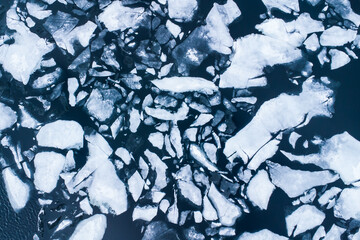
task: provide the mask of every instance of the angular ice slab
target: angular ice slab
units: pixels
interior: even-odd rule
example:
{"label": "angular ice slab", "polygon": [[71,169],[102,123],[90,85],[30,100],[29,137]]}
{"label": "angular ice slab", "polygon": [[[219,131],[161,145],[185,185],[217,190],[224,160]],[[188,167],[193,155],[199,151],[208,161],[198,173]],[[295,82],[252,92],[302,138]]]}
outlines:
{"label": "angular ice slab", "polygon": [[266,66],[272,66],[278,64],[283,64],[295,61],[302,57],[300,50],[284,41],[283,41],[259,34],[251,34],[237,40],[234,45],[235,53],[231,64],[220,77],[220,81],[219,86],[222,88],[244,88],[260,86],[264,86],[267,84],[265,79],[260,77],[264,74],[263,69]]}
{"label": "angular ice slab", "polygon": [[196,0],[184,0],[180,1],[176,0],[168,0],[168,5],[169,17],[174,20],[180,22],[186,22],[191,21],[198,7],[198,1]]}
{"label": "angular ice slab", "polygon": [[246,232],[240,235],[240,237],[236,240],[286,240],[289,238],[284,237],[274,233],[267,229],[264,229],[257,232],[252,233],[248,232]]}
{"label": "angular ice slab", "polygon": [[70,240],[102,240],[107,226],[106,216],[102,214],[97,214],[81,221],[76,227],[74,233],[71,235]]}
{"label": "angular ice slab", "polygon": [[267,172],[264,170],[260,170],[250,181],[246,191],[246,194],[251,202],[256,206],[263,210],[266,210],[268,206],[268,203],[273,191],[275,190],[275,186],[271,183]]}
{"label": "angular ice slab", "polygon": [[239,206],[236,205],[230,201],[218,191],[213,183],[212,183],[210,187],[210,189],[208,193],[208,197],[214,206],[218,214],[219,218],[221,224],[225,226],[233,226],[238,218],[242,215],[242,212]]}
{"label": "angular ice slab", "polygon": [[79,149],[83,147],[83,138],[84,132],[80,124],[75,121],[62,120],[58,120],[51,123],[44,125],[39,131],[36,137],[38,142],[39,146],[48,147],[52,147],[62,149]]}
{"label": "angular ice slab", "polygon": [[356,181],[360,180],[360,142],[349,134],[348,131],[340,134],[335,135],[329,139],[326,140],[321,144],[320,153],[313,154],[302,156],[304,155],[295,155],[282,151],[282,152],[289,160],[293,161],[297,161],[303,164],[314,164],[324,169],[330,169],[335,171],[338,173],[345,184],[350,184]]}
{"label": "angular ice slab", "polygon": [[0,131],[4,130],[11,127],[17,120],[17,116],[16,112],[11,109],[11,108],[0,102],[0,111],[1,115],[0,122]]}
{"label": "angular ice slab", "polygon": [[271,9],[276,8],[286,13],[291,13],[292,11],[299,12],[300,8],[299,9],[299,4],[298,0],[262,0],[262,1],[267,8],[270,13],[270,11]]}
{"label": "angular ice slab", "polygon": [[335,175],[328,171],[316,171],[312,172],[308,171],[294,170],[286,166],[282,166],[279,164],[268,161],[269,171],[272,183],[276,186],[280,188],[291,198],[296,197],[302,194],[307,190],[317,186],[321,186],[336,181],[340,177],[337,175]]}
{"label": "angular ice slab", "polygon": [[53,152],[40,152],[35,155],[34,162],[35,169],[34,178],[34,183],[36,188],[41,191],[48,193],[52,192],[57,185],[58,180],[60,174],[64,167],[65,163],[65,156],[61,154]]}
{"label": "angular ice slab", "polygon": [[224,150],[224,153],[231,162],[237,157],[241,157],[246,164],[249,159],[253,158],[255,154],[271,140],[272,140],[274,135],[287,129],[306,125],[313,117],[320,116],[330,117],[332,113],[333,98],[332,100],[333,91],[323,84],[312,79],[308,79],[303,83],[302,92],[298,95],[281,94],[277,97],[266,102],[261,106],[253,119],[234,136],[227,140]]}
{"label": "angular ice slab", "polygon": [[2,171],[2,176],[5,184],[5,188],[12,208],[17,212],[24,208],[26,205],[29,199],[30,193],[30,189],[29,185],[23,182],[14,172],[10,167],[8,167],[3,170]]}
{"label": "angular ice slab", "polygon": [[160,80],[153,80],[152,83],[161,90],[163,91],[167,91],[180,93],[187,92],[200,92],[206,94],[212,94],[218,90],[217,86],[212,82],[208,80],[202,78],[196,77],[171,77],[169,78],[164,78]]}
{"label": "angular ice slab", "polygon": [[116,31],[118,30],[123,31],[126,29],[130,28],[134,30],[137,28],[146,15],[143,7],[130,8],[123,5],[121,1],[114,1],[109,5],[105,9],[99,16],[99,20],[104,23],[105,27],[110,31]]}
{"label": "angular ice slab", "polygon": [[360,24],[360,15],[356,14],[352,9],[350,0],[326,0],[327,3],[334,8],[334,11],[338,13],[343,19],[347,19],[351,21],[357,26],[359,26]]}
{"label": "angular ice slab", "polygon": [[39,37],[35,34],[30,31],[19,18],[16,13],[14,7],[7,12],[7,26],[11,29],[16,31],[13,36],[12,36],[15,42],[9,46],[8,44],[0,45],[0,63],[3,67],[5,71],[9,72],[16,80],[22,82],[25,86],[28,82],[31,74],[40,68],[42,59],[44,55],[53,50],[54,45],[47,42],[46,40]]}
{"label": "angular ice slab", "polygon": [[98,167],[93,174],[93,179],[91,184],[88,188],[88,192],[91,204],[99,207],[103,213],[107,213],[109,212],[118,215],[124,212],[128,209],[128,205],[127,194],[125,185],[118,177],[115,170],[113,164],[107,160],[102,162],[101,166]]}
{"label": "angular ice slab", "polygon": [[347,220],[351,218],[353,218],[357,220],[360,220],[360,206],[359,202],[360,196],[360,188],[356,187],[352,188],[347,188],[342,191],[339,198],[337,199],[336,204],[334,207],[334,213],[335,217],[341,218]]}
{"label": "angular ice slab", "polygon": [[288,236],[295,236],[315,227],[320,225],[323,221],[325,218],[325,214],[314,206],[310,205],[302,205],[293,212],[288,216],[285,218]]}
{"label": "angular ice slab", "polygon": [[320,38],[320,44],[323,46],[341,46],[346,44],[355,40],[357,32],[357,31],[349,29],[345,29],[338,26],[332,26],[324,31],[321,35]]}

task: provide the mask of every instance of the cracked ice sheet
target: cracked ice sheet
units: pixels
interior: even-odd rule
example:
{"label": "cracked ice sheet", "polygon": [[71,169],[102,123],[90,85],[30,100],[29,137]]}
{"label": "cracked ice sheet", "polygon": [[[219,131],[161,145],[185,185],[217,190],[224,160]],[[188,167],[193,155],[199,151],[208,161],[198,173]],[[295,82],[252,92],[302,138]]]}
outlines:
{"label": "cracked ice sheet", "polygon": [[303,57],[300,50],[286,42],[275,39],[267,36],[256,34],[251,34],[237,40],[234,45],[235,55],[234,55],[230,66],[220,77],[220,88],[244,88],[265,86],[267,83],[265,79],[261,77],[264,74],[262,69],[266,66],[272,66],[278,64],[283,64],[293,62]]}
{"label": "cracked ice sheet", "polygon": [[335,135],[321,143],[320,153],[318,153],[307,155],[294,155],[290,153],[283,151],[282,152],[289,160],[293,161],[297,161],[303,164],[314,164],[324,169],[329,169],[333,170],[338,173],[345,184],[350,184],[359,180],[360,180],[360,162],[358,157],[360,154],[360,142],[353,137],[347,132]]}
{"label": "cracked ice sheet", "polygon": [[[305,125],[314,117],[319,116],[332,117],[333,91],[322,83],[310,78],[303,83],[302,92],[298,95],[281,94],[277,97],[266,102],[261,106],[252,121],[248,124],[235,135],[226,141],[224,151],[224,153],[231,162],[237,157],[241,157],[246,164],[252,157],[273,138],[273,135],[288,129]],[[272,122],[267,120],[272,118]]]}
{"label": "cracked ice sheet", "polygon": [[16,80],[21,82],[25,85],[28,83],[31,75],[33,73],[40,68],[43,56],[53,50],[54,46],[30,31],[20,20],[13,7],[7,13],[6,21],[9,28],[16,31],[13,36],[15,43],[10,45],[6,44],[0,45],[0,63],[3,67],[5,71],[9,72]]}

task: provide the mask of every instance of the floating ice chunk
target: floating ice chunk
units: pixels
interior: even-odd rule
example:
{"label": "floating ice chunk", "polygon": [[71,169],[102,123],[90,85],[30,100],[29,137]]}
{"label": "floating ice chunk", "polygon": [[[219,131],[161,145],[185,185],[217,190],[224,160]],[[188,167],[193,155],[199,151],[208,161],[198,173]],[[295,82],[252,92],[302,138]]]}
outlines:
{"label": "floating ice chunk", "polygon": [[179,218],[179,210],[177,206],[177,201],[175,200],[174,204],[171,206],[170,207],[167,214],[167,218],[169,222],[174,224],[178,224]]}
{"label": "floating ice chunk", "polygon": [[255,170],[257,170],[260,165],[265,161],[275,155],[278,149],[278,145],[279,145],[281,138],[281,134],[279,138],[278,136],[278,139],[274,139],[268,142],[261,148],[259,150],[253,157],[249,163],[247,167],[250,169]]}
{"label": "floating ice chunk", "polygon": [[315,33],[311,35],[309,36],[311,37],[309,37],[305,40],[304,45],[307,50],[315,52],[316,51],[320,48],[319,40],[316,34]]}
{"label": "floating ice chunk", "polygon": [[152,83],[161,90],[166,91],[176,92],[180,93],[185,92],[200,92],[206,94],[212,94],[218,90],[217,86],[212,82],[208,80],[202,78],[196,77],[171,77],[169,78],[164,78],[160,80],[153,80]]}
{"label": "floating ice chunk", "polygon": [[143,179],[146,179],[149,172],[149,167],[148,165],[142,157],[140,157],[139,160],[139,167],[141,171],[142,172],[140,172]]}
{"label": "floating ice chunk", "polygon": [[357,220],[360,220],[360,204],[359,206],[358,201],[360,198],[360,188],[355,187],[353,188],[345,188],[341,193],[339,198],[337,199],[336,204],[334,207],[334,213],[335,217],[340,218],[347,220],[351,218],[353,218]]}
{"label": "floating ice chunk", "polygon": [[[322,116],[329,117],[333,114],[331,112],[333,101],[332,97],[333,91],[321,83],[316,82],[311,79],[309,79],[304,82],[302,87],[303,89],[299,95],[294,95],[282,94],[277,97],[266,102],[262,105],[251,122],[242,129],[234,136],[226,141],[224,153],[228,158],[231,161],[239,156],[246,162],[250,159],[266,144],[273,138],[273,134],[276,134],[284,130],[305,125],[315,116]],[[267,121],[267,119],[272,119],[272,121]]]}
{"label": "floating ice chunk", "polygon": [[213,183],[212,183],[210,187],[210,189],[208,193],[208,197],[214,206],[218,214],[219,218],[221,224],[225,226],[233,226],[238,218],[242,215],[241,208],[236,205],[230,201],[225,197],[218,191]]}
{"label": "floating ice chunk", "polygon": [[209,159],[209,160],[215,164],[217,163],[217,151],[218,149],[214,144],[210,143],[204,143],[203,148],[206,154],[206,155]]}
{"label": "floating ice chunk", "polygon": [[74,233],[71,235],[70,240],[81,240],[85,239],[90,240],[102,240],[107,226],[106,216],[102,214],[97,214],[95,215],[90,217],[86,219],[81,221],[76,227]]}
{"label": "floating ice chunk", "polygon": [[34,183],[36,188],[41,191],[48,193],[52,192],[57,185],[60,174],[64,167],[65,163],[65,157],[61,154],[53,152],[40,152],[35,155],[34,162],[35,169],[34,178]]}
{"label": "floating ice chunk", "polygon": [[322,226],[318,227],[318,228],[314,234],[312,240],[318,240],[323,239],[323,236],[324,238],[326,234],[325,229],[323,226]]}
{"label": "floating ice chunk", "polygon": [[330,200],[334,198],[340,191],[341,193],[341,189],[337,187],[332,187],[332,188],[328,190],[322,195],[321,196],[318,200],[318,201],[321,206],[325,205],[330,202]]}
{"label": "floating ice chunk", "polygon": [[80,124],[74,121],[58,120],[51,123],[49,123],[40,128],[36,138],[38,142],[39,146],[59,148],[60,149],[71,149],[69,148],[79,149],[83,147],[83,138],[84,132]]}
{"label": "floating ice chunk", "polygon": [[[109,144],[104,137],[95,131],[93,130],[91,131],[90,129],[90,131],[86,133],[85,138],[91,145],[91,150],[92,150],[96,149],[95,153],[97,153],[93,156],[89,153],[89,157],[99,157],[98,156],[97,154],[99,150],[102,156],[107,156],[107,157],[111,155],[113,151]],[[89,148],[89,152],[91,153],[90,149]]]}
{"label": "floating ice chunk", "polygon": [[202,214],[205,220],[210,221],[214,221],[218,219],[218,217],[217,213],[215,209],[211,203],[208,197],[205,195],[203,199],[203,209]]}
{"label": "floating ice chunk", "polygon": [[16,33],[13,34],[14,43],[10,45],[4,44],[0,46],[0,63],[3,67],[5,71],[9,72],[16,80],[22,82],[25,86],[28,82],[31,74],[40,68],[41,63],[43,56],[52,50],[54,46],[30,31],[20,20],[14,8],[11,8],[7,13],[7,26],[11,29],[16,30]]}
{"label": "floating ice chunk", "polygon": [[233,57],[231,66],[220,76],[220,81],[219,86],[222,88],[233,88],[231,87],[239,88],[258,87],[267,85],[265,78],[257,78],[263,74],[263,68],[266,66],[270,66],[292,62],[302,57],[300,50],[293,46],[283,41],[266,36],[257,34],[251,34],[237,40],[234,45],[235,53]]}
{"label": "floating ice chunk", "polygon": [[264,229],[257,232],[252,233],[246,232],[240,235],[240,236],[237,240],[275,240],[287,240],[288,238],[281,236],[272,232],[267,229]]}
{"label": "floating ice chunk", "polygon": [[132,220],[134,221],[140,219],[146,221],[150,221],[156,216],[158,211],[158,207],[156,206],[152,206],[148,205],[143,207],[137,206],[135,207],[132,216]]}
{"label": "floating ice chunk", "polygon": [[135,202],[139,199],[143,190],[145,183],[138,171],[134,171],[136,172],[130,177],[128,181],[129,191],[131,194]]}
{"label": "floating ice chunk", "polygon": [[163,213],[166,213],[169,207],[170,207],[170,203],[167,199],[163,199],[160,203],[159,208]]}
{"label": "floating ice chunk", "polygon": [[69,101],[69,105],[73,107],[76,105],[76,98],[75,93],[79,86],[79,84],[76,78],[69,78],[67,82],[68,84]]}
{"label": "floating ice chunk", "polygon": [[181,30],[180,26],[179,26],[175,24],[169,20],[167,20],[166,25],[167,28],[174,37],[177,38],[181,31]]}
{"label": "floating ice chunk", "polygon": [[0,110],[2,117],[1,115],[0,126],[0,131],[4,130],[11,127],[17,120],[17,116],[16,112],[11,109],[11,108],[0,102]]}
{"label": "floating ice chunk", "polygon": [[80,202],[79,204],[81,209],[86,213],[84,214],[91,215],[93,214],[93,210],[91,206],[88,198],[87,197],[85,198],[81,201]]}
{"label": "floating ice chunk", "polygon": [[306,0],[310,5],[315,6],[322,0]]}
{"label": "floating ice chunk", "polygon": [[325,218],[325,214],[312,205],[302,205],[289,215],[285,218],[287,230],[288,237],[293,235],[294,237],[308,230],[320,225],[323,221]]}
{"label": "floating ice chunk", "polygon": [[168,5],[169,17],[174,20],[180,22],[187,22],[191,21],[198,7],[198,3],[197,0],[185,0],[181,1],[175,0],[168,0]]}
{"label": "floating ice chunk", "polygon": [[42,19],[49,17],[52,13],[51,10],[46,10],[46,5],[44,4],[38,3],[28,2],[26,3],[26,7],[27,9],[29,14],[34,17],[41,20]]}
{"label": "floating ice chunk", "polygon": [[206,168],[210,171],[213,172],[218,171],[218,168],[212,162],[208,160],[205,154],[199,146],[195,144],[190,144],[190,154],[198,163]]}
{"label": "floating ice chunk", "polygon": [[342,67],[349,63],[351,61],[349,56],[345,53],[342,51],[335,49],[331,49],[329,50],[329,54],[331,57],[331,70],[337,69]]}
{"label": "floating ice chunk", "polygon": [[262,1],[270,13],[271,9],[276,8],[286,13],[291,13],[292,11],[299,12],[299,5],[298,0],[262,0]]}
{"label": "floating ice chunk", "polygon": [[173,113],[165,109],[145,107],[145,110],[146,114],[158,119],[167,121],[169,120],[174,121],[178,121],[185,120],[188,116],[189,108],[186,103],[183,102],[181,106],[178,110],[178,111]]}
{"label": "floating ice chunk", "polygon": [[148,150],[145,150],[144,154],[148,159],[151,164],[151,167],[155,170],[157,174],[156,176],[154,188],[158,190],[160,190],[167,186],[167,179],[166,175],[167,165],[154,153]]}
{"label": "floating ice chunk", "polygon": [[280,188],[291,198],[293,198],[303,194],[307,190],[317,186],[321,186],[336,181],[340,177],[337,175],[335,175],[328,171],[316,171],[312,172],[308,171],[294,170],[286,166],[282,166],[276,163],[267,162],[272,183],[276,186]]}
{"label": "floating ice chunk", "polygon": [[156,133],[151,133],[148,138],[149,142],[155,147],[159,149],[162,149],[164,144],[164,135],[160,132],[154,132]]}
{"label": "floating ice chunk", "polygon": [[6,167],[6,168],[2,170],[2,175],[5,186],[10,203],[13,209],[17,212],[24,208],[26,205],[29,199],[30,193],[30,187],[19,178],[10,167]]}
{"label": "floating ice chunk", "polygon": [[360,24],[360,16],[353,11],[351,6],[351,2],[348,0],[326,0],[326,1],[329,5],[333,7],[335,12],[339,13],[339,14],[343,19],[347,19],[351,21],[357,26],[359,26]]}
{"label": "floating ice chunk", "polygon": [[289,31],[286,24],[284,20],[276,18],[270,18],[258,25],[256,25],[256,29],[263,33],[263,34],[268,36],[285,42],[294,46],[299,47],[302,43],[306,37],[306,33],[305,36],[298,31]]}
{"label": "floating ice chunk", "polygon": [[202,197],[200,189],[191,181],[187,181],[179,180],[177,183],[180,193],[183,197],[191,202],[197,206],[201,206],[202,202]]}
{"label": "floating ice chunk", "polygon": [[64,169],[62,169],[66,172],[71,170],[75,168],[76,167],[76,163],[74,157],[74,152],[71,150],[67,152],[65,159]]}
{"label": "floating ice chunk", "polygon": [[206,124],[214,118],[215,117],[211,114],[200,114],[196,120],[189,126],[191,127],[195,127],[202,126]]}
{"label": "floating ice chunk", "polygon": [[139,111],[138,110],[133,108],[130,112],[130,118],[129,120],[130,124],[129,128],[131,132],[135,133],[137,130],[141,122],[140,115]]}
{"label": "floating ice chunk", "polygon": [[[40,124],[25,108],[24,106],[20,105],[19,104],[19,108],[21,112],[20,115],[20,125],[23,127],[32,129],[36,129]],[[1,111],[0,109],[1,112],[5,112],[3,111]],[[1,126],[0,128],[1,130]]]}
{"label": "floating ice chunk", "polygon": [[338,173],[345,184],[350,184],[353,182],[360,180],[360,162],[358,158],[360,151],[360,142],[353,137],[347,132],[335,135],[323,143],[320,150],[320,153],[303,156],[299,156],[295,155],[282,151],[283,154],[289,159],[293,161],[295,160],[301,163],[306,164],[314,164],[325,169],[330,169],[335,171]]}
{"label": "floating ice chunk", "polygon": [[182,158],[183,154],[183,147],[181,142],[182,140],[181,136],[180,131],[177,125],[175,125],[171,128],[170,135],[170,141],[173,146],[174,146],[176,153],[178,159]]}
{"label": "floating ice chunk", "polygon": [[143,7],[130,8],[123,5],[121,1],[114,1],[109,5],[105,9],[99,16],[99,20],[104,23],[104,24],[109,31],[116,31],[118,30],[123,31],[129,28],[136,29],[145,18],[146,14]]}
{"label": "floating ice chunk", "polygon": [[288,31],[290,31],[294,29],[298,31],[305,39],[308,34],[316,32],[320,32],[324,31],[324,26],[322,22],[323,21],[318,21],[311,18],[310,14],[305,12],[300,15],[299,15],[297,19],[289,23],[287,26]]}
{"label": "floating ice chunk", "polygon": [[292,149],[295,149],[295,146],[297,141],[301,136],[301,135],[295,132],[291,132],[291,133],[289,137],[289,141],[290,145],[294,148]]}
{"label": "floating ice chunk", "polygon": [[353,41],[356,37],[357,31],[349,29],[345,29],[338,26],[332,26],[324,31],[321,35],[320,38],[320,44],[323,46],[341,46]]}
{"label": "floating ice chunk", "polygon": [[56,68],[54,71],[37,78],[32,82],[31,87],[34,89],[41,89],[46,88],[56,83],[60,76],[61,76],[62,70],[61,68]]}
{"label": "floating ice chunk", "polygon": [[114,167],[109,160],[105,160],[107,161],[102,161],[101,165],[97,168],[93,174],[93,179],[91,184],[88,189],[88,192],[91,204],[98,206],[101,210],[106,209],[114,214],[118,215],[126,211],[128,207],[127,194],[125,186],[123,182],[119,179],[117,175]]}
{"label": "floating ice chunk", "polygon": [[341,235],[347,230],[345,229],[334,224],[333,224],[329,232],[328,232],[323,240],[330,240],[341,239]]}
{"label": "floating ice chunk", "polygon": [[114,109],[115,102],[122,98],[119,92],[114,89],[99,89],[95,88],[97,89],[93,89],[85,105],[90,114],[100,121],[103,122],[107,120],[112,116]]}
{"label": "floating ice chunk", "polygon": [[251,180],[247,188],[247,189],[246,193],[249,199],[254,205],[259,207],[260,209],[265,210],[267,209],[269,200],[274,190],[275,190],[275,186],[271,183],[268,175],[266,171],[264,170],[260,170]]}

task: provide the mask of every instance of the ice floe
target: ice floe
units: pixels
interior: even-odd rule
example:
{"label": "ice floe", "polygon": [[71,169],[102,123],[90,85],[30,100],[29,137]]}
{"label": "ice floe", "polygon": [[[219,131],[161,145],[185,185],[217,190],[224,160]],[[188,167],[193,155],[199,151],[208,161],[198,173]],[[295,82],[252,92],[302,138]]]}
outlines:
{"label": "ice floe", "polygon": [[275,190],[275,186],[271,183],[268,175],[266,171],[264,170],[260,170],[250,181],[248,185],[246,193],[250,201],[256,206],[263,210],[266,210],[268,206],[268,203],[273,191]]}
{"label": "ice floe", "polygon": [[78,149],[83,147],[84,132],[80,124],[75,121],[62,120],[58,120],[47,124],[41,127],[36,137],[37,141],[40,146],[48,147],[52,147],[62,149]]}
{"label": "ice floe", "polygon": [[93,240],[99,240],[103,239],[104,234],[107,227],[107,223],[106,216],[102,214],[97,214],[95,215],[90,217],[79,222],[70,238],[70,240],[80,240],[84,239]]}
{"label": "ice floe", "polygon": [[339,218],[341,218],[347,220],[351,218],[358,220],[360,219],[360,205],[358,204],[358,200],[360,196],[360,188],[355,187],[353,188],[345,188],[341,193],[339,197],[336,201],[336,203],[334,207],[334,215]]}

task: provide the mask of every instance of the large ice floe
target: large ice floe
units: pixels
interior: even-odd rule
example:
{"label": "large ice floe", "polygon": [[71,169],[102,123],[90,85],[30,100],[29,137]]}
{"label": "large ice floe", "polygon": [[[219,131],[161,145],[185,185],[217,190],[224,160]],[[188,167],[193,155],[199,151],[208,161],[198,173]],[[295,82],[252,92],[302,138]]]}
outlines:
{"label": "large ice floe", "polygon": [[[359,7],[353,0],[113,0],[16,0],[0,2],[0,164],[2,185],[0,239],[59,239],[198,240],[213,239],[261,240],[310,239],[317,240],[360,239],[360,160],[358,88],[360,41],[358,30],[360,23]],[[33,224],[33,228],[26,228],[24,222]]]}

